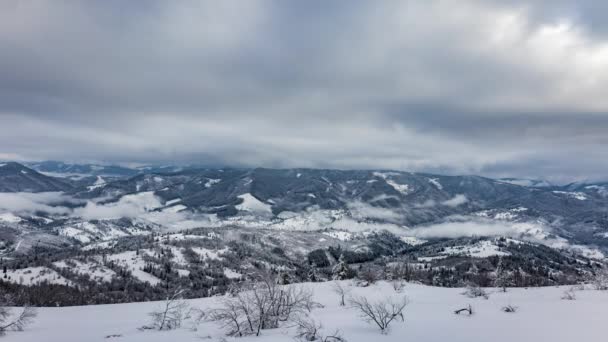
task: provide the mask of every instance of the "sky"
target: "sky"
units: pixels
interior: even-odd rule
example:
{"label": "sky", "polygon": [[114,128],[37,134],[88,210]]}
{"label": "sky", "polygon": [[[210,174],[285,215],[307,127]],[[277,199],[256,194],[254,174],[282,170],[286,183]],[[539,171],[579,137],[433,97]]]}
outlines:
{"label": "sky", "polygon": [[543,178],[557,182],[608,179],[608,95],[608,4],[602,0],[474,1],[253,0],[128,2],[122,1],[2,0],[0,6],[0,160],[56,160],[119,163],[197,164],[248,167],[299,167],[357,169],[389,169],[454,174],[477,174],[494,177]]}

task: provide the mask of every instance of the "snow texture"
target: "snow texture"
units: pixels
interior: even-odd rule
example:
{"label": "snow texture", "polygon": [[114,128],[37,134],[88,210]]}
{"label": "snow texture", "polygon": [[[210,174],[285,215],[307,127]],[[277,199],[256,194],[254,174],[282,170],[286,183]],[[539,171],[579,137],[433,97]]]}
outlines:
{"label": "snow texture", "polygon": [[[355,287],[345,281],[343,285],[352,289],[353,295],[365,296],[372,300],[388,296],[407,296],[409,302],[404,311],[405,322],[395,322],[387,335],[381,335],[373,325],[364,323],[353,309],[339,306],[337,296],[332,292],[330,283],[304,284],[314,291],[314,299],[325,307],[313,310],[311,314],[317,322],[322,322],[325,334],[338,329],[349,342],[381,341],[386,342],[411,341],[444,342],[476,342],[489,341],[498,342],[531,341],[569,342],[574,341],[599,342],[605,340],[605,319],[608,315],[608,297],[605,293],[593,290],[576,291],[577,300],[567,301],[559,299],[567,288],[559,287],[510,289],[506,294],[492,288],[487,290],[490,294],[489,299],[471,299],[462,295],[463,289],[455,288],[438,288],[407,283],[403,293],[397,295],[390,284],[383,282],[365,288]],[[176,341],[220,341],[224,337],[221,328],[213,322],[203,322],[195,332],[188,323],[180,329],[162,332],[137,330],[149,322],[148,313],[158,308],[161,303],[155,302],[56,308],[40,308],[37,320],[23,332],[16,332],[6,336],[8,342],[67,342],[100,341],[143,342]],[[247,342],[275,342],[294,341],[295,330],[285,325],[277,329],[264,330],[261,337],[226,338],[226,341]],[[217,306],[220,297],[188,300],[192,306],[207,310]],[[469,317],[455,315],[454,310],[470,305],[474,308],[474,315]],[[505,313],[500,309],[508,304],[519,308],[516,313]]]}

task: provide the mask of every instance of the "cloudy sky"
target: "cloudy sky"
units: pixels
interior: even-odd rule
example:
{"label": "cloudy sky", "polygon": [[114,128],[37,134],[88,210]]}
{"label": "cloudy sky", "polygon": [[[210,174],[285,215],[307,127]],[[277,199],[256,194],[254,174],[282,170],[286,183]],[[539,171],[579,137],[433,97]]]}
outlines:
{"label": "cloudy sky", "polygon": [[0,159],[21,160],[55,159],[120,163],[196,163],[233,166],[358,168],[382,168],[443,173],[546,178],[559,181],[608,178],[608,6],[605,1],[495,1],[287,1],[85,1],[1,0],[0,5]]}

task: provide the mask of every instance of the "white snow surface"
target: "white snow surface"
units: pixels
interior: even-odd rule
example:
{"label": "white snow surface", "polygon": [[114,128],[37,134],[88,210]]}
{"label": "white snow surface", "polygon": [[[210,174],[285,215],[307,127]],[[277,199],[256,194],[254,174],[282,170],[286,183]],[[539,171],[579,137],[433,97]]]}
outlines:
{"label": "white snow surface", "polygon": [[433,184],[437,189],[442,190],[443,188],[443,187],[437,178],[430,178],[428,179],[429,183]]}
{"label": "white snow surface", "polygon": [[206,183],[203,185],[207,188],[209,188],[215,184],[219,183],[222,180],[220,179],[208,179]]}
{"label": "white snow surface", "polygon": [[404,236],[400,237],[400,239],[407,244],[414,246],[422,244],[427,242],[427,240],[426,240],[411,236]]}
{"label": "white snow surface", "polygon": [[354,234],[351,233],[346,231],[340,231],[330,230],[332,231],[323,232],[323,234],[342,241],[348,241],[353,239]]}
{"label": "white snow surface", "polygon": [[250,212],[255,213],[268,214],[272,214],[271,205],[262,202],[249,193],[248,193],[237,196],[244,201],[240,204],[235,206],[237,210]]}
{"label": "white snow surface", "polygon": [[[376,327],[362,321],[353,309],[338,306],[338,301],[329,283],[303,284],[314,291],[314,299],[325,307],[312,310],[311,316],[323,325],[322,333],[328,334],[338,329],[349,342],[366,342],[370,341],[387,342],[415,341],[438,342],[494,342],[533,341],[568,342],[575,341],[596,342],[605,341],[605,319],[608,315],[608,297],[605,292],[591,290],[577,291],[575,301],[560,300],[562,293],[568,288],[560,287],[510,289],[506,294],[490,288],[490,299],[471,299],[462,295],[463,289],[455,288],[441,288],[410,284],[406,285],[403,293],[396,293],[390,284],[383,282],[364,288],[356,287],[346,280],[343,285],[352,289],[353,295],[366,297],[373,300],[389,296],[394,297],[406,296],[409,300],[404,313],[405,322],[394,322],[388,334],[382,336]],[[180,329],[162,332],[137,330],[150,322],[148,312],[158,309],[162,303],[156,302],[54,308],[39,308],[36,321],[23,332],[9,332],[5,339],[12,342],[72,342],[95,341],[148,342],[173,341],[221,341],[224,337],[221,327],[212,322],[204,322],[194,331],[190,322],[186,322]],[[245,342],[277,342],[294,341],[295,329],[284,324],[277,329],[264,330],[259,337],[252,336],[239,338],[226,337],[226,341]],[[220,297],[187,300],[191,306],[206,310],[217,307]],[[476,314],[470,317],[455,315],[453,311],[471,304]],[[518,306],[517,313],[503,313],[500,308],[506,305]]]}
{"label": "white snow surface", "polygon": [[237,279],[242,277],[242,274],[239,273],[233,270],[225,267],[223,272],[226,277],[232,279]]}
{"label": "white snow surface", "polygon": [[71,271],[82,275],[87,274],[94,280],[104,282],[110,282],[116,274],[113,270],[98,263],[92,262],[84,262],[77,260],[70,260],[70,265],[65,261],[63,260],[52,263],[57,267],[61,268],[65,268]]}
{"label": "white snow surface", "polygon": [[405,195],[406,195],[410,192],[409,185],[405,184],[400,184],[395,182],[395,181],[387,179],[386,182],[386,183],[392,187],[397,191]]}
{"label": "white snow surface", "polygon": [[170,200],[165,203],[165,206],[170,206],[177,203],[181,202],[181,198],[177,198]]}
{"label": "white snow surface", "polygon": [[405,184],[400,184],[389,178],[392,176],[398,176],[401,174],[394,172],[373,172],[373,176],[379,177],[385,180],[386,183],[392,187],[397,191],[405,195],[407,195],[410,191],[409,185]]}
{"label": "white snow surface", "polygon": [[207,259],[220,260],[224,257],[221,255],[229,250],[226,248],[218,250],[213,250],[202,247],[193,247],[192,250],[202,258],[200,259]]}
{"label": "white snow surface", "polygon": [[16,270],[7,269],[7,278],[2,278],[2,281],[5,281],[18,284],[29,285],[33,285],[45,282],[52,284],[67,285],[72,285],[71,281],[63,277],[53,270],[47,267],[30,267]]}
{"label": "white snow surface", "polygon": [[[109,255],[108,254],[107,259],[113,261],[120,266],[129,269],[134,277],[143,282],[147,282],[152,285],[156,285],[162,281],[151,274],[143,271],[145,263],[141,255],[137,255],[135,251],[127,251],[121,253]],[[140,254],[147,253],[150,251],[144,250],[140,250]]]}
{"label": "white snow surface", "polygon": [[0,213],[0,222],[13,223],[18,223],[22,221],[23,220],[19,217],[9,212],[5,212],[7,213]]}
{"label": "white snow surface", "polygon": [[553,191],[553,193],[561,195],[565,195],[565,196],[573,198],[579,200],[587,200],[587,196],[582,192],[573,192],[557,191]]}
{"label": "white snow surface", "polygon": [[483,258],[494,256],[507,256],[511,254],[506,252],[501,251],[499,247],[492,241],[485,240],[476,243],[472,245],[460,246],[448,247],[443,251],[439,254],[450,255],[468,255],[472,257]]}
{"label": "white snow surface", "polygon": [[96,190],[94,189],[100,188],[106,185],[106,181],[100,176],[97,176],[97,178],[93,185],[87,187],[89,191]]}

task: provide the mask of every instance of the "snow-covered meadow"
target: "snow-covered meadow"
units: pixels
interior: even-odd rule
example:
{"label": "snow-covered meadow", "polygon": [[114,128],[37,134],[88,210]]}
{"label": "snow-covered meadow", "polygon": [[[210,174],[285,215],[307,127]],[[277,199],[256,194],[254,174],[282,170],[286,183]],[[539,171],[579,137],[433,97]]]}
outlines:
{"label": "snow-covered meadow", "polygon": [[[405,322],[395,321],[387,335],[382,335],[376,327],[363,321],[354,309],[339,306],[338,297],[332,290],[332,283],[308,283],[296,286],[306,286],[314,292],[314,299],[325,307],[313,310],[311,316],[323,325],[323,331],[327,334],[339,330],[347,341],[354,342],[381,341],[448,341],[453,342],[490,341],[501,342],[524,341],[582,341],[589,342],[606,340],[605,322],[608,315],[608,291],[599,291],[588,289],[575,291],[576,300],[562,300],[563,293],[569,287],[521,288],[510,289],[505,293],[495,289],[488,289],[489,299],[467,297],[463,295],[464,289],[431,287],[408,283],[400,294],[395,291],[391,283],[381,282],[364,288],[352,286],[349,281],[343,281],[344,285],[352,289],[352,295],[366,297],[371,300],[392,296],[397,298],[407,295],[408,303],[404,312]],[[39,308],[37,320],[23,332],[10,332],[3,338],[13,342],[28,342],[137,341],[220,341],[224,338],[229,341],[294,341],[295,329],[287,326],[271,330],[264,330],[260,337],[253,336],[238,338],[225,337],[221,328],[215,322],[203,322],[193,331],[191,322],[186,322],[180,329],[168,331],[142,331],[137,329],[150,322],[148,313],[161,306],[159,302],[55,308]],[[206,310],[218,306],[220,297],[188,300],[191,306]],[[456,315],[453,311],[471,304],[474,313],[471,317]],[[508,304],[517,307],[517,313],[506,313],[500,309]]]}

